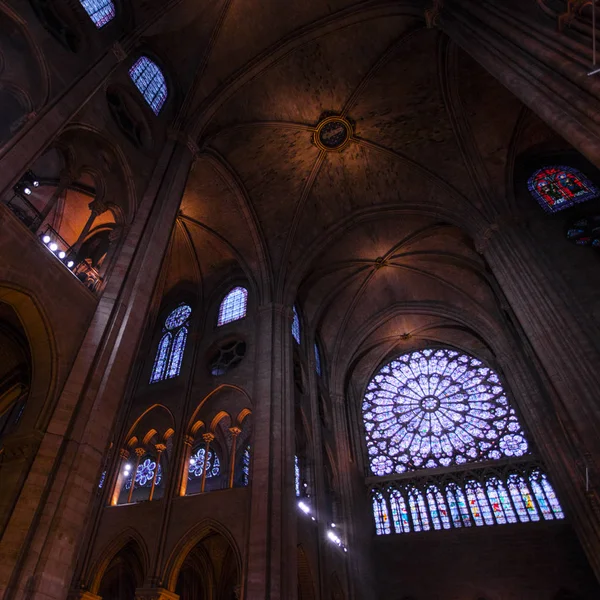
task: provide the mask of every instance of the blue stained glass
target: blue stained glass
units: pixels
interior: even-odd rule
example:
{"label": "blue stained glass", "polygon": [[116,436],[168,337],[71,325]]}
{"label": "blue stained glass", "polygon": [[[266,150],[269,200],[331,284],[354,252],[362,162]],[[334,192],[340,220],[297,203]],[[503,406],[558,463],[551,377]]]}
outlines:
{"label": "blue stained glass", "polygon": [[[192,455],[189,462],[188,473],[188,479],[201,478],[204,472],[205,452],[205,447],[200,447]],[[217,454],[210,450],[209,449],[206,464],[206,479],[218,476],[220,473],[220,462]]]}
{"label": "blue stained glass", "polygon": [[243,287],[235,287],[227,294],[220,305],[217,325],[219,326],[241,319],[246,316],[247,308],[247,303],[248,291]]}
{"label": "blue stained glass", "polygon": [[296,343],[300,344],[301,340],[300,325],[300,321],[298,312],[296,306],[293,306],[293,318],[291,331]]}
{"label": "blue stained glass", "polygon": [[172,337],[171,333],[167,332],[163,336],[160,341],[155,360],[150,381],[152,383],[163,380],[165,377],[165,373],[167,361],[170,352]]}
{"label": "blue stained glass", "polygon": [[159,114],[168,96],[166,81],[163,74],[157,65],[146,56],[141,56],[129,70],[129,75],[134,83],[156,115]]}
{"label": "blue stained glass", "polygon": [[521,426],[495,372],[474,357],[448,349],[426,349],[401,356],[380,369],[369,383],[364,397],[363,413],[370,464],[373,474],[380,476],[425,468],[438,468],[506,457],[521,457],[529,452],[528,444]]}
{"label": "blue stained glass", "polygon": [[434,529],[438,530],[441,529],[440,516],[434,493],[436,491],[430,487],[427,493],[427,499],[429,507],[429,511],[433,525]]}
{"label": "blue stained glass", "polygon": [[408,512],[405,501],[401,494],[398,490],[393,490],[390,496],[390,502],[394,526],[396,533],[409,533],[411,530]]}
{"label": "blue stained glass", "polygon": [[188,331],[188,325],[191,314],[191,308],[185,304],[178,307],[170,313],[166,319],[161,340],[158,347],[150,379],[150,383],[154,383],[167,379],[173,378],[179,375],[184,354]]}
{"label": "blue stained glass", "polygon": [[550,520],[554,518],[559,519],[564,519],[564,514],[562,508],[551,485],[548,480],[547,476],[539,470],[536,470],[531,473],[529,479],[537,501],[543,515],[546,520]]}
{"label": "blue stained glass", "polygon": [[109,22],[115,17],[115,4],[110,0],[80,0],[81,4],[97,28],[101,28]]}
{"label": "blue stained glass", "polygon": [[250,446],[248,445],[244,450],[242,461],[243,484],[246,486],[249,484],[249,476],[251,455],[250,454]]}
{"label": "blue stained glass", "polygon": [[317,344],[315,342],[314,347],[315,359],[316,371],[319,376],[322,374],[321,369],[321,362],[319,349]]}
{"label": "blue stained glass", "polygon": [[389,516],[386,501],[380,491],[373,495],[373,511],[375,519],[376,531],[377,535],[383,535],[391,533]]}
{"label": "blue stained glass", "polygon": [[175,377],[179,374],[182,362],[187,336],[187,329],[184,325],[179,331],[176,336],[171,350],[166,377],[167,379]]}
{"label": "blue stained glass", "polygon": [[98,486],[99,489],[102,489],[103,485],[104,485],[107,473],[106,469],[105,471],[102,472]]}
{"label": "blue stained glass", "polygon": [[532,175],[528,182],[528,187],[531,194],[538,202],[546,212],[553,213],[570,207],[598,196],[598,189],[581,173],[575,169],[565,166],[548,166],[539,170]]}
{"label": "blue stained glass", "polygon": [[[135,479],[135,487],[151,487],[156,467],[156,461],[151,457],[146,457],[141,461],[137,468]],[[159,463],[156,478],[155,486],[159,486],[162,480],[162,468]],[[130,489],[132,482],[132,475],[129,476],[125,484],[125,489]]]}
{"label": "blue stained glass", "polygon": [[301,475],[298,456],[296,455],[294,458],[295,480],[295,492],[297,497],[300,497],[301,493]]}

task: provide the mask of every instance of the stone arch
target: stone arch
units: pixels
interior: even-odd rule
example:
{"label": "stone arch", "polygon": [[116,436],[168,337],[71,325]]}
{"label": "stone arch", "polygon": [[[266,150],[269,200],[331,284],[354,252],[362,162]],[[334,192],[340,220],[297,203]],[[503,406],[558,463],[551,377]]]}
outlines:
{"label": "stone arch", "polygon": [[297,576],[298,600],[316,600],[315,586],[307,555],[302,545],[298,545],[297,550]]}
{"label": "stone arch", "polygon": [[149,568],[149,555],[146,543],[138,531],[132,528],[127,528],[114,538],[102,551],[90,570],[88,578],[90,592],[97,595],[100,590],[103,578],[118,555],[124,552],[129,553],[137,558],[141,567],[142,573],[142,581]]}
{"label": "stone arch", "polygon": [[217,521],[212,519],[206,519],[187,531],[173,549],[167,561],[163,579],[165,587],[170,591],[174,592],[176,589],[180,573],[188,556],[197,545],[214,536],[218,536],[226,542],[228,548],[231,552],[237,575],[238,584],[241,583],[242,565],[242,558],[237,544],[233,536],[227,528]]}

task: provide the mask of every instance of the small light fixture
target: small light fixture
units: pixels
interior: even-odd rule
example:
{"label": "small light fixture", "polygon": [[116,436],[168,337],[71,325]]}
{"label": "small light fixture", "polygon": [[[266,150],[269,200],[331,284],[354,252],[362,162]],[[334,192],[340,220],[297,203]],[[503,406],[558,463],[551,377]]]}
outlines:
{"label": "small light fixture", "polygon": [[52,252],[54,252],[58,249],[58,245],[54,242],[50,244],[49,247]]}
{"label": "small light fixture", "polygon": [[196,459],[194,458],[190,458],[190,462],[189,460],[190,465],[195,465],[196,463]]}
{"label": "small light fixture", "polygon": [[50,236],[46,235],[43,238],[43,242],[46,244],[48,244],[51,240]]}
{"label": "small light fixture", "polygon": [[34,180],[33,182],[33,186],[35,187],[39,187],[40,184],[38,180]]}
{"label": "small light fixture", "polygon": [[74,265],[74,261],[70,260],[69,262],[68,260],[67,266],[68,268],[72,268]]}
{"label": "small light fixture", "polygon": [[64,251],[60,251],[58,255],[60,259],[64,259],[66,257],[66,253]]}
{"label": "small light fixture", "polygon": [[32,194],[32,190],[28,187],[24,187],[23,191],[26,195],[30,195]]}
{"label": "small light fixture", "polygon": [[331,527],[334,528],[336,527],[335,523],[331,523]]}
{"label": "small light fixture", "polygon": [[303,502],[301,501],[299,502],[298,503],[298,507],[306,514],[310,514],[310,507]]}

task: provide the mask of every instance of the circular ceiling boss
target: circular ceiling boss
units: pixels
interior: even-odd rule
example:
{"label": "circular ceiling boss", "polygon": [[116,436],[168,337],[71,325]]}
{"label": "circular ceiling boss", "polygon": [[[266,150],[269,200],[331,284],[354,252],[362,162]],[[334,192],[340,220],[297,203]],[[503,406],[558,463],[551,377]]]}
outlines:
{"label": "circular ceiling boss", "polygon": [[320,149],[328,151],[339,151],[346,147],[351,140],[352,126],[348,120],[339,116],[332,116],[322,120],[318,125],[314,134],[314,142]]}

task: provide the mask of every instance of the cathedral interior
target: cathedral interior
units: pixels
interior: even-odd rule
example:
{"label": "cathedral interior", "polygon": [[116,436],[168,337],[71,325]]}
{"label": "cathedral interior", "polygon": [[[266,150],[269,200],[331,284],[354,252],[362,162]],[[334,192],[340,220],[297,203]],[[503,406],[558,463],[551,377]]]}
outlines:
{"label": "cathedral interior", "polygon": [[19,600],[589,600],[600,598],[600,77],[594,0],[0,0],[0,599]]}

